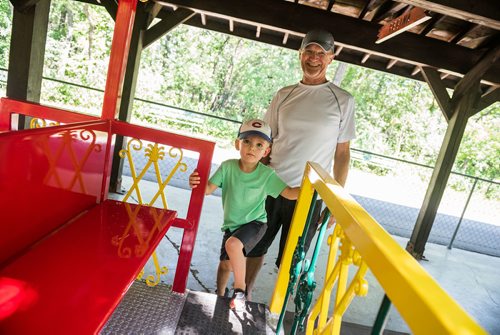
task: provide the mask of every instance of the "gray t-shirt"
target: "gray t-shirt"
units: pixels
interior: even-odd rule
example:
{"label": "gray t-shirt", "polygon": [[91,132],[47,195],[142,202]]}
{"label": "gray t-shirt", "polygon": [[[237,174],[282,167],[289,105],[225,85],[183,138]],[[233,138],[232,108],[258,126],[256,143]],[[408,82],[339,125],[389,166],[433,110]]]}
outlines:
{"label": "gray t-shirt", "polygon": [[272,130],[273,142],[270,165],[283,180],[291,187],[300,186],[306,162],[310,160],[319,164],[330,173],[332,172],[332,165],[337,143],[347,142],[355,138],[354,105],[354,98],[346,91],[336,86],[330,82],[318,85],[305,85],[301,83],[283,88],[275,95],[263,119],[270,124]]}

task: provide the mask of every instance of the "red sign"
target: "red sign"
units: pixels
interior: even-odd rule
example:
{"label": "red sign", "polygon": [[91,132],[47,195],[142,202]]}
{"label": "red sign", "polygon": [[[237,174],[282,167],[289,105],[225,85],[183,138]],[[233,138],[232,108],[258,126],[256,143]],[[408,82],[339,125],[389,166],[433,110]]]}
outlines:
{"label": "red sign", "polygon": [[378,35],[378,39],[375,43],[379,44],[380,43],[395,36],[396,35],[408,30],[417,25],[430,19],[431,17],[427,15],[423,9],[416,7],[406,12],[397,18],[389,22],[380,28]]}

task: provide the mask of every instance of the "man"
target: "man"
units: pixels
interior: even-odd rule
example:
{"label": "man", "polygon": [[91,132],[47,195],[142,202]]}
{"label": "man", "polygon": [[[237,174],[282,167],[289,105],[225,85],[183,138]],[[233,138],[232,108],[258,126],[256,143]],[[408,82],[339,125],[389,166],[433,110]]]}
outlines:
{"label": "man", "polygon": [[[333,176],[340,185],[344,186],[347,178],[350,160],[350,140],[355,139],[354,114],[354,100],[352,96],[326,79],[326,72],[334,57],[334,38],[329,32],[322,30],[312,30],[307,33],[302,42],[299,52],[299,57],[303,74],[302,80],[297,84],[282,88],[274,97],[263,119],[271,126],[273,137],[273,144],[270,156],[270,166],[274,168],[279,177],[291,187],[300,186],[306,162],[311,161],[317,162],[328,171],[333,170]],[[276,264],[279,268],[296,201],[280,197],[276,198],[267,198],[266,209],[268,217],[268,228],[265,235],[255,248],[248,254],[246,283],[249,300],[258,273],[263,263],[264,257],[281,227],[280,245]],[[311,225],[307,235],[305,248],[306,252],[316,231],[316,225]],[[316,210],[312,218],[313,222],[320,222],[321,201],[315,206]],[[329,228],[334,222],[333,215],[328,223]]]}

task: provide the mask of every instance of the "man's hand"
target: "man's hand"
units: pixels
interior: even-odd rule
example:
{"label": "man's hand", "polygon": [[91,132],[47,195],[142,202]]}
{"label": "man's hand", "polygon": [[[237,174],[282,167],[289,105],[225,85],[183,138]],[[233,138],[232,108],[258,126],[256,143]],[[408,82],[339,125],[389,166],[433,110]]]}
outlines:
{"label": "man's hand", "polygon": [[[321,224],[323,221],[325,215],[328,210],[329,209],[325,207],[322,212],[319,219],[318,224],[318,229],[320,229]],[[328,221],[327,225],[327,229],[331,228],[335,223],[336,221],[335,217],[330,213],[329,221]]]}

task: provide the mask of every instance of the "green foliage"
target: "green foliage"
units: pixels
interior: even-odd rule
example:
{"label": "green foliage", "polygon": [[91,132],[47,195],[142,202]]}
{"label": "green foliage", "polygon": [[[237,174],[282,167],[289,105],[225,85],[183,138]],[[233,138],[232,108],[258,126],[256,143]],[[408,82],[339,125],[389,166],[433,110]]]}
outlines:
{"label": "green foliage", "polygon": [[300,73],[291,60],[296,58],[296,52],[261,44],[256,47],[256,43],[201,29],[181,25],[143,52],[137,88],[138,96],[149,99],[161,99],[163,103],[236,120],[241,120],[262,115],[278,87],[298,80]]}
{"label": "green foliage", "polygon": [[10,46],[10,37],[12,17],[12,7],[9,1],[0,1],[0,67],[7,68],[8,64],[8,57]]}
{"label": "green foliage", "polygon": [[[135,97],[238,121],[263,115],[275,92],[280,88],[297,82],[301,76],[299,60],[296,51],[242,39],[202,29],[180,25],[144,50],[143,49]],[[447,123],[426,84],[360,67],[349,65],[340,86],[353,94],[356,100],[357,138],[353,143],[353,147],[430,165],[435,163],[447,127]],[[103,90],[105,86],[113,26],[113,21],[102,6],[93,6],[83,2],[67,0],[51,1],[44,76]],[[498,178],[500,166],[500,108],[498,103],[470,119],[453,170],[489,179]],[[191,114],[156,105],[144,103],[136,100],[134,104],[134,121],[147,122],[160,128],[191,134],[202,134],[231,147],[237,129],[237,123]],[[66,85],[44,80],[41,100],[71,109],[98,114],[102,105],[102,94],[93,90]],[[7,67],[12,15],[12,7],[9,1],[0,1],[0,67]],[[389,173],[390,169],[367,162],[358,162],[359,167],[382,174]],[[339,62],[334,62],[329,68],[328,77],[332,79]]]}
{"label": "green foliage", "polygon": [[[44,76],[104,90],[106,78],[106,72],[109,61],[109,47],[111,43],[113,22],[104,8],[70,0],[58,0],[51,3],[44,71]],[[43,90],[42,99],[51,103],[67,106],[73,106],[77,109],[96,114],[101,109],[102,101],[83,98],[89,94],[88,90],[81,88],[66,88],[58,87],[56,90]],[[44,85],[49,88],[52,85]],[[96,94],[90,94],[93,98]]]}
{"label": "green foliage", "polygon": [[471,175],[480,176],[485,179],[496,179],[500,174],[500,105],[497,101],[496,105],[491,106],[469,120],[455,163],[455,168],[460,172]]}
{"label": "green foliage", "polygon": [[354,95],[356,103],[357,132],[356,147],[364,148],[368,150],[430,165],[434,164],[447,124],[440,111],[434,104],[432,94],[424,83],[418,82],[368,69],[350,66],[342,83],[342,87]]}

